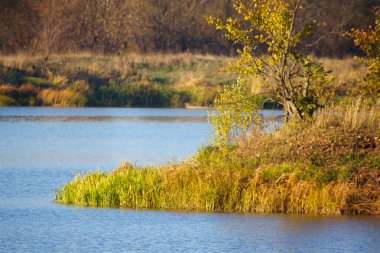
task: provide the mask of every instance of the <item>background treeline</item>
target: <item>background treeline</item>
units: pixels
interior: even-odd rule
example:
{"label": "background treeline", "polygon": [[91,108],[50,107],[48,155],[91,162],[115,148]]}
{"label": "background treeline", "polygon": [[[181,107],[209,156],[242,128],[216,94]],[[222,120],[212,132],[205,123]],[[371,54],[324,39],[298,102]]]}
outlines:
{"label": "background treeline", "polygon": [[[106,54],[115,54],[129,52],[169,52],[173,53],[186,52],[221,54],[230,54],[234,52],[233,45],[223,38],[219,32],[205,22],[205,16],[211,15],[224,18],[234,15],[231,6],[232,0],[91,0],[0,0],[0,52],[4,54],[10,54],[22,51],[22,52],[43,54],[85,51]],[[357,53],[352,41],[339,35],[342,31],[357,27],[362,27],[373,22],[373,8],[380,5],[380,0],[309,0],[309,7],[314,16],[327,24],[320,28],[316,36],[321,36],[330,31],[337,32],[322,40],[312,53],[319,55],[342,56],[349,54]]]}

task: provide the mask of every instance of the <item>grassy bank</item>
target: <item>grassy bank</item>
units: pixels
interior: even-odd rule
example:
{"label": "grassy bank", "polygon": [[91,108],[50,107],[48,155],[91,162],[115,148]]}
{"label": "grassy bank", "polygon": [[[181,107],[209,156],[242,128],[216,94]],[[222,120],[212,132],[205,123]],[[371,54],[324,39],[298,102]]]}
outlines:
{"label": "grassy bank", "polygon": [[206,147],[200,150],[196,156],[181,164],[164,166],[157,168],[139,168],[126,164],[109,173],[95,172],[84,175],[77,175],[74,180],[56,192],[56,202],[64,204],[90,206],[98,206],[210,211],[247,212],[273,212],[319,214],[380,214],[380,109],[376,107],[368,107],[359,103],[350,105],[328,108],[319,112],[311,122],[294,125],[290,124],[273,133],[256,133],[251,137],[239,140],[236,145],[222,148]]}
{"label": "grassy bank", "polygon": [[[76,54],[52,55],[46,63],[41,56],[30,56],[21,54],[9,56],[0,56],[0,106],[14,105],[31,106],[100,106],[163,107],[183,107],[187,104],[202,106],[210,106],[219,90],[223,85],[234,82],[236,75],[224,73],[219,70],[235,59],[220,56],[185,54],[154,54],[146,55],[130,54],[118,56],[105,56],[82,53]],[[320,60],[328,69],[336,73],[335,84],[336,93],[340,96],[354,96],[358,94],[358,81],[362,77],[357,73],[365,73],[365,68],[351,59],[329,59],[325,58]],[[255,93],[264,93],[259,101],[271,96],[269,88],[272,84],[268,83],[264,86],[256,84],[268,82],[263,80],[253,79],[249,81]]]}
{"label": "grassy bank", "polygon": [[228,57],[222,57],[203,55],[181,54],[174,55],[170,54],[163,54],[141,55],[131,54],[120,56],[102,56],[82,53],[78,54],[52,55],[46,65],[42,57],[37,56],[33,57],[24,55],[0,56],[0,105],[36,105],[59,106],[118,106],[153,107],[182,107],[187,103],[194,105],[207,106],[211,104],[220,86],[232,82],[235,77],[219,71],[228,61]]}

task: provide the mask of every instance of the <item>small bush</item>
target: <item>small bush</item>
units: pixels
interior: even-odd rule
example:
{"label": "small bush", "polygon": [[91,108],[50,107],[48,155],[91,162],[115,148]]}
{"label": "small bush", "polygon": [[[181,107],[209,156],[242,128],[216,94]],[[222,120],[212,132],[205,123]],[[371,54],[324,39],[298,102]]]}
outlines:
{"label": "small bush", "polygon": [[238,79],[237,83],[225,86],[221,92],[216,98],[214,104],[216,111],[210,114],[209,119],[213,126],[214,135],[214,144],[221,146],[229,144],[238,136],[243,136],[259,126],[261,122],[261,115],[259,114],[257,104],[252,102],[251,94],[244,79]]}
{"label": "small bush", "polygon": [[38,98],[41,100],[43,105],[49,106],[70,107],[78,107],[86,105],[87,101],[87,98],[83,95],[71,89],[56,90],[51,88],[50,88],[42,90],[38,95]]}
{"label": "small bush", "polygon": [[34,85],[30,83],[24,83],[26,84],[22,84],[18,89],[18,93],[23,95],[26,96],[34,96],[38,94],[38,88]]}
{"label": "small bush", "polygon": [[0,106],[10,106],[17,105],[16,100],[10,97],[4,95],[0,95]]}

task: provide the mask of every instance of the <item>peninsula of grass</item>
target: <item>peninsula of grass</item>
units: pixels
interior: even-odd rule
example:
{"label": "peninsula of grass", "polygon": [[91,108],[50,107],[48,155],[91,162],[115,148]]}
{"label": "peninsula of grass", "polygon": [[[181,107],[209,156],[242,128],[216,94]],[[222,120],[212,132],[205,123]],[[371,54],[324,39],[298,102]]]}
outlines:
{"label": "peninsula of grass", "polygon": [[357,104],[330,107],[318,112],[310,121],[296,124],[291,123],[272,133],[256,133],[249,137],[239,140],[236,145],[223,147],[204,147],[195,156],[180,164],[166,165],[159,167],[141,168],[126,164],[109,173],[91,172],[86,175],[77,175],[74,180],[56,191],[56,203],[84,206],[101,207],[144,208],[197,211],[212,211],[258,213],[279,213],[365,215],[380,215],[380,108]]}

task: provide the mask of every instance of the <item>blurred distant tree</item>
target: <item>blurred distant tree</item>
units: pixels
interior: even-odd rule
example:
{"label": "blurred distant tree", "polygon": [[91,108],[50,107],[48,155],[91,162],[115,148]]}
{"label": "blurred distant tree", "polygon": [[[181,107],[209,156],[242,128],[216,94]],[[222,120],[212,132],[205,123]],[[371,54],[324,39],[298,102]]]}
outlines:
{"label": "blurred distant tree", "polygon": [[218,37],[213,29],[208,26],[204,19],[205,15],[217,12],[223,9],[223,1],[191,0],[171,1],[173,0],[143,0],[139,2],[136,14],[138,16],[139,26],[145,34],[139,34],[139,37],[144,37],[143,41],[150,41],[152,49],[168,52],[182,52],[190,50],[197,50],[202,51],[206,45],[208,51],[212,50],[210,46],[217,43]]}
{"label": "blurred distant tree", "polygon": [[42,0],[40,1],[35,1],[35,8],[37,8],[39,16],[39,22],[34,26],[35,32],[39,32],[39,37],[35,46],[44,53],[44,62],[47,62],[51,53],[59,47],[59,43],[65,40],[71,32],[73,25],[74,17],[73,13],[77,10],[77,5],[80,0]]}
{"label": "blurred distant tree", "polygon": [[375,14],[375,22],[374,26],[370,25],[370,26],[364,29],[352,29],[351,32],[345,34],[354,38],[355,45],[359,46],[365,53],[367,57],[357,57],[357,59],[367,65],[369,70],[363,81],[363,94],[378,97],[380,96],[380,9],[377,9],[374,14]]}
{"label": "blurred distant tree", "polygon": [[28,50],[35,35],[34,31],[30,29],[31,25],[37,22],[38,18],[38,14],[34,11],[32,7],[27,0],[0,0],[0,52],[7,53],[14,53],[21,50],[24,51]]}
{"label": "blurred distant tree", "polygon": [[374,19],[372,14],[375,7],[380,5],[380,0],[349,0],[351,1],[343,0],[307,0],[307,3],[317,17],[325,22],[324,26],[319,27],[319,30],[315,33],[314,38],[324,34],[330,33],[331,31],[335,31],[335,33],[320,41],[311,51],[313,54],[325,56],[343,57],[348,54],[355,54],[359,52],[352,41],[340,35],[345,31],[349,30],[352,28],[362,28],[374,22]]}
{"label": "blurred distant tree", "polygon": [[128,49],[128,30],[131,28],[128,26],[131,13],[131,8],[129,8],[129,1],[123,0],[110,0],[106,1],[102,0],[93,0],[91,1],[81,1],[79,5],[80,13],[76,18],[76,25],[74,29],[76,36],[76,44],[78,49],[106,53],[116,53]]}

